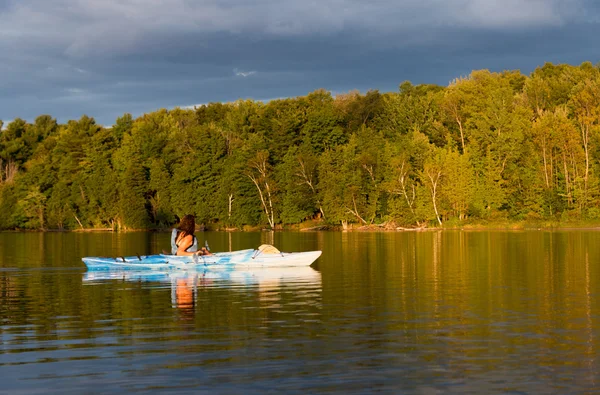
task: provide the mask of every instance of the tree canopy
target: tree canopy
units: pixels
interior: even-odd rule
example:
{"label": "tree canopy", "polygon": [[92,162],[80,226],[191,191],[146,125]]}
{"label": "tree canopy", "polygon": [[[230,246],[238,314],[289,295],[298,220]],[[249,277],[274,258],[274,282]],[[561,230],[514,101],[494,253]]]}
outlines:
{"label": "tree canopy", "polygon": [[338,226],[392,223],[402,226],[438,226],[504,220],[594,221],[600,219],[600,69],[587,62],[577,66],[545,64],[526,77],[517,71],[493,72],[480,69],[445,86],[400,84],[397,92],[352,92],[335,95],[321,89],[301,97],[261,102],[249,100],[202,105],[194,109],[157,110],[134,119],[129,113],[117,119],[113,127],[103,127],[87,116],[61,124],[49,115],[41,115],[31,123],[18,118],[5,125],[0,135],[0,229],[67,229],[90,228],[142,229],[168,227],[185,214],[194,214],[198,222],[217,227],[265,226],[275,228],[315,219]]}

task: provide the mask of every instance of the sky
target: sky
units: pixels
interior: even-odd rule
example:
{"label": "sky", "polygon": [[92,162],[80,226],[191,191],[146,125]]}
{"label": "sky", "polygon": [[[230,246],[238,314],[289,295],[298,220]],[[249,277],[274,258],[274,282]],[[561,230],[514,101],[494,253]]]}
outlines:
{"label": "sky", "polygon": [[0,117],[5,123],[17,117],[32,121],[39,115],[50,114],[62,123],[86,114],[101,124],[109,125],[126,112],[136,117],[161,108],[187,107],[212,102],[228,102],[240,99],[268,100],[276,98],[302,96],[321,87],[335,93],[378,89],[383,92],[396,91],[402,81],[444,85],[477,69],[497,71],[518,69],[527,75],[546,62],[576,64],[600,61],[600,2],[595,0],[185,0],[0,0]]}

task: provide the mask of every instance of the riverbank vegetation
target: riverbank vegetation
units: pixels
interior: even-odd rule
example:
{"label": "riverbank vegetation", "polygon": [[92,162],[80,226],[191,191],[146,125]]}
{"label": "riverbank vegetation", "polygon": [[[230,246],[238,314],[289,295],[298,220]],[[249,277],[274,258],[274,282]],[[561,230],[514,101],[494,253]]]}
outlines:
{"label": "riverbank vegetation", "polygon": [[111,127],[103,127],[87,116],[60,125],[52,116],[41,115],[32,124],[18,118],[7,124],[0,134],[0,229],[74,229],[107,228],[122,230],[168,227],[189,212],[208,228],[242,228],[247,225],[277,228],[307,223],[312,227],[330,226],[343,227],[377,226],[390,228],[455,227],[512,223],[573,224],[600,223],[600,69],[588,62],[578,66],[545,64],[527,77],[516,70],[494,73],[481,69],[446,86],[401,84],[397,92],[353,92],[335,95],[321,89],[301,97],[262,102],[249,100],[203,105],[193,109],[158,110],[135,119],[126,113]]}

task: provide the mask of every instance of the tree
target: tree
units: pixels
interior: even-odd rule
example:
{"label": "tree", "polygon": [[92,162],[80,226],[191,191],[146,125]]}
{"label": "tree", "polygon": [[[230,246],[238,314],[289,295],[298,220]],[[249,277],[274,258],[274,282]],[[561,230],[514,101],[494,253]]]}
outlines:
{"label": "tree", "polygon": [[318,178],[317,170],[318,162],[318,156],[312,150],[309,144],[304,144],[299,147],[291,146],[284,158],[284,162],[278,167],[279,171],[278,180],[279,185],[283,185],[283,198],[281,214],[281,220],[285,223],[298,223],[307,218],[313,217],[318,212],[322,219],[325,215],[317,192]]}
{"label": "tree", "polygon": [[474,168],[472,167],[469,153],[462,154],[452,147],[446,149],[444,160],[444,168],[443,172],[444,180],[441,187],[441,194],[448,203],[452,214],[460,220],[464,220],[471,205],[474,194],[475,180]]}
{"label": "tree", "polygon": [[575,86],[570,101],[576,121],[578,125],[585,158],[585,168],[583,176],[583,185],[582,208],[586,208],[591,197],[588,193],[589,187],[590,169],[591,165],[590,160],[590,155],[592,139],[592,134],[596,133],[600,128],[600,79],[597,75],[595,78],[587,78]]}
{"label": "tree", "polygon": [[470,92],[473,88],[471,79],[455,79],[445,91],[442,101],[442,108],[450,122],[455,123],[458,128],[460,140],[461,152],[465,153],[466,147],[465,126],[467,119],[469,116],[469,109],[468,105],[472,102],[472,93]]}
{"label": "tree", "polygon": [[445,150],[438,148],[432,148],[431,154],[425,162],[422,172],[421,177],[429,190],[436,221],[438,222],[441,227],[442,224],[441,216],[438,207],[439,193],[443,176],[445,172],[445,167],[447,159]]}
{"label": "tree", "polygon": [[269,151],[263,150],[257,152],[255,156],[248,163],[249,168],[246,174],[256,187],[259,195],[262,206],[268,222],[271,228],[274,229],[275,225],[275,211],[273,203],[274,192],[271,171],[271,167],[268,162],[269,156]]}
{"label": "tree", "polygon": [[33,189],[28,192],[26,196],[18,202],[18,207],[24,214],[26,218],[25,223],[25,227],[32,229],[44,229],[45,223],[45,218],[44,214],[45,210],[45,203],[46,197],[37,190]]}

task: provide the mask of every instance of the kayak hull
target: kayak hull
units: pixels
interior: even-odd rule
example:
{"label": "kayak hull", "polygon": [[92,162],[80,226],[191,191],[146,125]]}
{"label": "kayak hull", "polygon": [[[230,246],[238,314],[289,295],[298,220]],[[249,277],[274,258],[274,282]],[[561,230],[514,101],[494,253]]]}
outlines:
{"label": "kayak hull", "polygon": [[116,257],[85,257],[81,259],[89,270],[163,270],[235,270],[239,268],[289,267],[309,266],[321,256],[321,251],[267,254],[260,251],[251,249],[225,253],[217,253],[213,255],[192,257],[192,256],[155,255]]}

